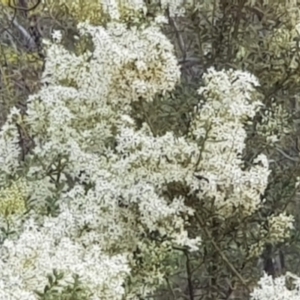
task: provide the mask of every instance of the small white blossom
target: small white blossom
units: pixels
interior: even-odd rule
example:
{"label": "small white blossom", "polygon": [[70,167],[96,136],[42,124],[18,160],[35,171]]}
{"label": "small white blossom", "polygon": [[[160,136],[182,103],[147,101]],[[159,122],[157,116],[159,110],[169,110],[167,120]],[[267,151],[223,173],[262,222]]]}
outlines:
{"label": "small white blossom", "polygon": [[52,34],[52,38],[54,42],[59,43],[60,43],[62,39],[62,35],[61,31],[57,30],[54,30]]}

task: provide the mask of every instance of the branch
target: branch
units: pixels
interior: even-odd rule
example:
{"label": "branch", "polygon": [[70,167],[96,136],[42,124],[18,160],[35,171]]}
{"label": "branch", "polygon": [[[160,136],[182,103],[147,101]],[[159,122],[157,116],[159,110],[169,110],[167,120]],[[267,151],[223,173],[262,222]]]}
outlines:
{"label": "branch", "polygon": [[166,277],[165,279],[167,283],[168,287],[171,292],[172,295],[172,299],[175,300],[176,299],[176,295],[172,287],[168,278]]}
{"label": "branch", "polygon": [[193,286],[192,281],[192,274],[190,266],[190,262],[188,254],[188,251],[185,251],[186,261],[186,265],[187,275],[188,285],[190,300],[194,300]]}
{"label": "branch", "polygon": [[28,45],[30,49],[34,49],[36,45],[35,41],[34,40],[30,34],[28,32],[23,26],[19,24],[15,17],[11,17],[8,13],[4,11],[5,15],[6,13],[7,18],[11,20],[12,24],[19,30],[25,39],[28,43]]}
{"label": "branch", "polygon": [[216,250],[222,259],[226,264],[239,280],[242,284],[247,290],[249,293],[250,291],[245,280],[242,276],[231,263],[219,247],[214,240],[211,234],[206,227],[203,220],[202,219],[198,213],[195,213],[195,216],[198,222],[203,229],[204,229],[205,233],[209,239],[213,246]]}
{"label": "branch", "polygon": [[286,158],[290,160],[295,162],[299,162],[299,158],[292,157],[283,151],[283,150],[278,148],[277,146],[276,149],[276,150]]}
{"label": "branch", "polygon": [[15,10],[25,11],[26,12],[34,10],[41,2],[41,0],[37,0],[37,3],[32,6],[33,7],[28,8],[25,6],[23,6],[25,3],[21,3],[22,6],[19,6],[12,5],[12,0],[9,0],[9,4],[8,5],[9,7],[14,9]]}
{"label": "branch", "polygon": [[170,17],[169,16],[169,21],[172,27],[174,28],[176,37],[178,41],[179,47],[183,57],[182,60],[185,61],[186,57],[186,48],[182,35],[181,35],[178,27],[176,22],[174,18]]}

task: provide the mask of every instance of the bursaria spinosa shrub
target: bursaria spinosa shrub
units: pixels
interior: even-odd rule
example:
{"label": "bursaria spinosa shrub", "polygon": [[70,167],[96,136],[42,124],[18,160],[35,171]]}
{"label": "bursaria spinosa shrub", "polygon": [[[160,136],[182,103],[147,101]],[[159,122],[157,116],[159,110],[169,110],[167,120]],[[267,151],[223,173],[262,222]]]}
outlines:
{"label": "bursaria spinosa shrub", "polygon": [[[178,137],[172,131],[158,137],[146,121],[138,127],[132,107],[134,103],[152,102],[155,95],[162,95],[174,89],[180,78],[180,72],[172,44],[162,33],[157,23],[136,27],[110,21],[105,27],[81,23],[78,27],[82,39],[86,39],[93,45],[78,55],[65,49],[60,43],[61,34],[54,32],[55,43],[48,43],[42,89],[27,100],[27,111],[24,116],[14,107],[0,133],[0,158],[1,184],[4,191],[19,187],[19,206],[8,214],[0,212],[1,222],[14,228],[14,233],[4,235],[0,251],[0,296],[5,299],[36,299],[40,293],[63,293],[74,281],[74,276],[78,275],[87,299],[136,299],[146,296],[162,284],[166,276],[172,272],[175,249],[183,248],[192,252],[201,249],[201,233],[191,237],[187,229],[194,217],[200,220],[200,210],[213,206],[219,219],[224,220],[239,213],[250,216],[262,205],[260,197],[267,185],[269,172],[268,159],[263,155],[258,156],[253,167],[245,168],[241,156],[244,149],[246,136],[245,125],[249,124],[262,104],[256,100],[257,79],[247,72],[209,70],[204,76],[204,85],[199,90],[199,104],[191,115],[190,129],[187,135]],[[34,145],[25,153],[20,141],[21,132]],[[55,270],[63,275],[55,283],[48,278]],[[281,218],[284,228],[289,229],[292,219]],[[200,208],[192,203],[201,203]]]}

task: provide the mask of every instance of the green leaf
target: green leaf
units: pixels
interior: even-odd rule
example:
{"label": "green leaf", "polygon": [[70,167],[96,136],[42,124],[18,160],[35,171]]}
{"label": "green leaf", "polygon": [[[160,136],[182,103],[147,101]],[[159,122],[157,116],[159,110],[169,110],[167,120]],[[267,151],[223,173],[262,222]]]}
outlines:
{"label": "green leaf", "polygon": [[44,297],[44,293],[40,292],[36,290],[32,291],[37,295],[38,295],[39,299],[43,299]]}
{"label": "green leaf", "polygon": [[47,275],[48,280],[50,284],[51,287],[53,284],[53,280],[54,282],[52,275],[48,274],[50,275]]}
{"label": "green leaf", "polygon": [[50,288],[47,284],[44,289],[44,294],[48,292],[50,289]]}

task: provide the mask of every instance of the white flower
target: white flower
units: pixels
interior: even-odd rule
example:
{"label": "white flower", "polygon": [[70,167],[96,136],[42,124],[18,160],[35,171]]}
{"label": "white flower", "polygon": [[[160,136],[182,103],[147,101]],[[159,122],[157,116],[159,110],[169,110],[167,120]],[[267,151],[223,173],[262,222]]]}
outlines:
{"label": "white flower", "polygon": [[54,42],[59,43],[60,43],[62,39],[62,35],[61,31],[57,30],[54,30],[52,34],[52,38]]}
{"label": "white flower", "polygon": [[[251,300],[264,300],[268,299],[269,300],[298,300],[300,296],[300,279],[295,276],[290,276],[293,274],[288,274],[285,276],[281,276],[277,278],[273,279],[272,276],[268,276],[267,274],[263,274],[265,275],[260,279],[259,283],[259,287],[255,288],[251,296]],[[296,285],[296,288],[291,290],[286,287],[286,278],[288,278],[291,277]]]}

